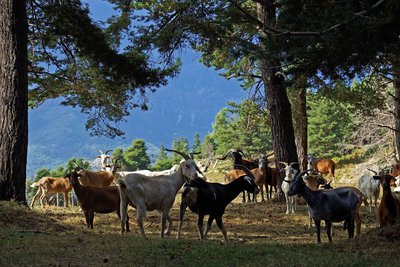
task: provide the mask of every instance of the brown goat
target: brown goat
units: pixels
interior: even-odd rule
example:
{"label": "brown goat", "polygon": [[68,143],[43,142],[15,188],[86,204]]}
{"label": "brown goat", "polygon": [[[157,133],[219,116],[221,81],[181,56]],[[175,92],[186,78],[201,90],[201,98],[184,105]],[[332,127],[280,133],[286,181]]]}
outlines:
{"label": "brown goat", "polygon": [[[72,172],[67,175],[78,199],[80,206],[84,213],[86,221],[87,227],[93,229],[94,213],[107,213],[116,212],[119,218],[121,218],[120,213],[120,195],[119,191],[118,186],[109,186],[101,187],[85,186],[81,185],[78,179],[81,175],[76,172]],[[126,225],[127,231],[129,231],[129,218],[127,218]]]}
{"label": "brown goat", "polygon": [[97,171],[95,172],[82,169],[76,171],[80,175],[79,180],[80,183],[85,186],[101,187],[110,186],[113,182],[115,178],[115,173],[107,171]]}
{"label": "brown goat", "polygon": [[261,155],[259,159],[253,160],[255,159],[243,159],[244,154],[242,150],[240,149],[231,149],[226,153],[222,157],[216,158],[220,160],[225,160],[229,154],[231,156],[233,160],[233,168],[238,170],[237,165],[242,165],[249,169],[250,170],[258,167],[260,159],[268,161],[266,159],[274,153],[269,154],[265,156]]}
{"label": "brown goat", "polygon": [[42,177],[39,181],[35,182],[30,187],[34,187],[38,186],[39,187],[37,192],[33,198],[30,207],[32,209],[37,198],[40,194],[40,202],[42,207],[44,207],[43,201],[46,197],[48,193],[64,193],[64,206],[68,208],[68,195],[69,193],[72,189],[72,187],[68,179],[69,178]]}
{"label": "brown goat", "polygon": [[[250,170],[254,177],[254,181],[259,188],[261,193],[262,201],[263,202],[265,201],[264,196],[264,191],[263,186],[265,186],[265,171],[259,168],[257,168]],[[224,177],[225,181],[225,183],[229,183],[233,181],[242,176],[246,175],[246,173],[242,170],[236,169],[230,171],[226,173]],[[257,202],[257,198],[255,194],[253,194],[253,202]],[[243,191],[243,197],[242,202],[245,202],[245,191]],[[248,196],[248,202],[251,202],[249,193]]]}
{"label": "brown goat", "polygon": [[[278,168],[276,168],[268,167],[267,165],[266,169],[265,180],[265,184],[267,199],[271,199],[272,197],[272,191],[273,187],[275,190],[275,194],[277,191],[277,187],[280,181],[280,172]],[[268,187],[269,185],[269,189]]]}
{"label": "brown goat", "polygon": [[[395,158],[395,162],[392,163],[391,168],[390,175],[394,177],[396,177],[400,175],[400,161],[396,159]],[[395,181],[393,180],[390,181],[390,186],[392,187],[396,187]]]}
{"label": "brown goat", "polygon": [[381,200],[378,210],[376,212],[377,219],[381,227],[392,225],[397,222],[400,218],[400,196],[395,193],[391,192],[390,185],[391,181],[395,179],[392,175],[388,174],[382,174],[378,176],[373,176],[373,178],[380,181],[383,190],[383,194]]}
{"label": "brown goat", "polygon": [[308,169],[312,169],[321,173],[322,174],[330,174],[328,175],[332,178],[334,178],[334,174],[336,165],[333,160],[327,158],[323,158],[317,159],[312,155],[308,155]]}

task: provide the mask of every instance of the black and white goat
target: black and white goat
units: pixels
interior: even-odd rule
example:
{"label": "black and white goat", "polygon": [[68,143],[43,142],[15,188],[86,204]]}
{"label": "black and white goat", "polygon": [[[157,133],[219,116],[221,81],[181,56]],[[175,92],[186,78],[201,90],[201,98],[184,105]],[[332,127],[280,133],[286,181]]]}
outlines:
{"label": "black and white goat", "polygon": [[[177,238],[180,238],[182,224],[184,215],[187,207],[189,207],[191,211],[198,214],[198,226],[199,236],[201,240],[205,239],[213,221],[215,219],[218,226],[223,234],[225,243],[229,242],[228,241],[226,230],[223,224],[222,217],[225,211],[226,206],[244,190],[257,194],[259,190],[250,171],[241,165],[238,165],[238,167],[244,170],[246,174],[236,179],[228,184],[211,183],[207,182],[202,179],[196,179],[185,185],[182,195],[182,199],[180,207],[180,213]],[[209,215],[207,225],[203,234],[203,221],[205,215]]]}
{"label": "black and white goat", "polygon": [[332,242],[331,233],[331,226],[332,222],[339,222],[344,221],[347,227],[349,238],[351,240],[354,236],[355,222],[356,224],[356,237],[360,234],[361,220],[359,214],[359,208],[363,199],[366,199],[359,190],[353,187],[344,187],[327,190],[313,190],[307,187],[302,177],[307,171],[307,170],[300,173],[293,179],[288,194],[290,196],[300,194],[305,200],[308,205],[311,217],[314,219],[317,235],[317,243],[321,243],[320,234],[320,228],[321,220],[324,220],[326,225],[326,231],[329,241]]}

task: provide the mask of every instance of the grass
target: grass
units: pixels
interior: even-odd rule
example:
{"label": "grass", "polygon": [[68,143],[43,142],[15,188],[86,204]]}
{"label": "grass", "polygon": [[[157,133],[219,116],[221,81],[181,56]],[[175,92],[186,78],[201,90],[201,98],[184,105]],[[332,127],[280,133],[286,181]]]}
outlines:
{"label": "grass", "polygon": [[[391,266],[398,255],[398,248],[400,244],[400,225],[381,229],[377,228],[375,216],[365,207],[361,206],[362,230],[360,239],[347,241],[347,232],[343,231],[338,223],[334,225],[335,231],[332,244],[327,243],[326,233],[321,232],[322,244],[315,244],[316,238],[314,231],[308,229],[307,207],[302,204],[296,214],[285,215],[286,205],[275,200],[264,203],[240,203],[241,195],[229,205],[223,218],[230,242],[226,245],[222,244],[223,237],[214,223],[207,240],[199,242],[197,232],[197,215],[187,211],[185,216],[182,237],[179,241],[175,239],[179,211],[180,195],[179,192],[171,212],[173,223],[171,238],[159,239],[160,228],[158,212],[148,212],[145,222],[145,230],[149,240],[144,240],[139,237],[139,232],[134,219],[135,211],[130,208],[129,212],[131,219],[131,232],[121,238],[119,220],[115,214],[96,214],[94,222],[94,229],[90,230],[85,227],[83,214],[77,207],[67,208],[53,207],[29,209],[10,202],[0,202],[0,266],[100,266],[104,265],[121,266],[300,266]],[[338,173],[339,178],[354,170],[354,164],[341,164]],[[223,182],[223,171],[211,171],[206,176],[212,181]],[[341,184],[335,183],[335,188]]]}
{"label": "grass", "polygon": [[[234,203],[228,206],[224,220],[230,242],[227,246],[222,243],[222,235],[216,225],[212,227],[209,239],[205,241],[199,241],[197,236],[196,215],[187,212],[181,241],[174,238],[159,239],[159,217],[157,212],[149,212],[145,221],[145,231],[149,238],[145,241],[139,237],[137,225],[132,221],[132,232],[121,238],[118,217],[114,214],[96,215],[93,230],[87,229],[84,224],[84,217],[77,207],[69,208],[50,207],[45,209],[37,208],[33,210],[8,202],[0,202],[0,266],[51,265],[96,266],[105,265],[128,266],[170,266],[177,265],[200,266],[376,266],[390,266],[398,253],[400,227],[388,229],[376,229],[374,216],[362,206],[363,229],[361,238],[353,241],[347,241],[347,234],[336,225],[334,243],[328,245],[325,233],[322,233],[322,244],[314,244],[316,238],[314,232],[307,229],[306,206],[301,206],[299,212],[293,215],[285,215],[285,205],[271,201],[266,203],[239,203],[240,196]],[[173,236],[176,232],[179,196],[171,212],[173,222]],[[135,211],[130,209],[129,213],[134,216]]]}

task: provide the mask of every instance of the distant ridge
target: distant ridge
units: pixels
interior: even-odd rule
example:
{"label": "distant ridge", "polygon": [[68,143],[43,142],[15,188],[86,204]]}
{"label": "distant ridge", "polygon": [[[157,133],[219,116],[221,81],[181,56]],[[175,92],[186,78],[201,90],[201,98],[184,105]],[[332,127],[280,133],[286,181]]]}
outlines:
{"label": "distant ridge", "polygon": [[209,69],[198,63],[197,57],[192,53],[188,53],[183,56],[182,71],[178,77],[170,81],[166,87],[159,88],[156,92],[149,94],[149,110],[145,112],[138,110],[133,110],[130,116],[126,118],[127,122],[120,125],[126,135],[122,138],[109,139],[104,137],[91,137],[85,129],[86,115],[81,113],[79,108],[72,108],[59,105],[60,100],[48,100],[41,107],[29,111],[29,143],[27,177],[33,177],[39,167],[51,168],[64,163],[72,157],[82,157],[93,161],[99,149],[104,150],[111,149],[119,146],[125,147],[131,144],[132,140],[139,138],[144,140],[148,146],[150,154],[158,154],[157,150],[161,145],[170,146],[174,138],[186,137],[191,143],[196,131],[202,140],[207,133],[212,131],[212,123],[218,111],[225,107],[228,101],[241,101],[246,96],[237,81],[229,81],[218,75],[216,71]]}

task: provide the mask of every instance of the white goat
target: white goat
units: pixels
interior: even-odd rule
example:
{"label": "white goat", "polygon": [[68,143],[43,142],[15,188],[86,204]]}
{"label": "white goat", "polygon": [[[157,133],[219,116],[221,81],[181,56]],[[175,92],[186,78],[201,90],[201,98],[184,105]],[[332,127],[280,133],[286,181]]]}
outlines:
{"label": "white goat", "polygon": [[155,177],[153,176],[169,175],[173,173],[174,172],[176,172],[179,166],[180,165],[175,164],[169,169],[161,171],[140,170],[136,171],[126,172],[118,172],[121,176],[125,176],[127,174],[132,173],[141,174],[146,176]]}
{"label": "white goat", "polygon": [[103,171],[107,171],[111,170],[111,166],[108,164],[107,163],[107,159],[111,159],[111,156],[109,155],[107,155],[107,153],[112,151],[113,150],[108,150],[104,153],[100,150],[99,149],[100,155],[97,156],[98,159],[99,157],[101,161],[102,169]]}
{"label": "white goat", "polygon": [[184,153],[172,150],[166,150],[175,152],[181,155],[185,158],[185,161],[181,163],[177,171],[169,175],[166,175],[150,177],[135,173],[128,174],[118,180],[121,201],[120,205],[121,213],[121,233],[124,234],[127,217],[127,208],[129,203],[132,203],[137,210],[137,221],[142,237],[146,238],[143,226],[143,219],[145,216],[147,211],[157,210],[161,215],[161,237],[164,237],[164,231],[167,220],[168,222],[167,236],[170,236],[172,220],[169,215],[169,212],[174,202],[177,193],[186,181],[189,181],[198,178],[197,171],[198,169],[193,159]]}
{"label": "white goat", "polygon": [[278,162],[285,165],[284,172],[285,170],[285,177],[281,185],[281,188],[285,196],[287,209],[285,214],[294,213],[297,208],[297,195],[291,196],[287,195],[290,187],[290,183],[292,182],[293,177],[297,174],[297,170],[292,167],[292,165],[297,164],[299,164],[297,162],[293,162],[289,164],[285,162]]}
{"label": "white goat", "polygon": [[[374,197],[374,206],[376,209],[377,205],[377,199],[379,198],[380,190],[380,180],[374,180],[372,176],[363,174],[359,179],[358,182],[358,187],[361,192],[368,198],[369,198],[369,209],[371,213],[372,211],[372,197]],[[368,169],[376,175],[378,175],[379,174],[375,171]]]}

